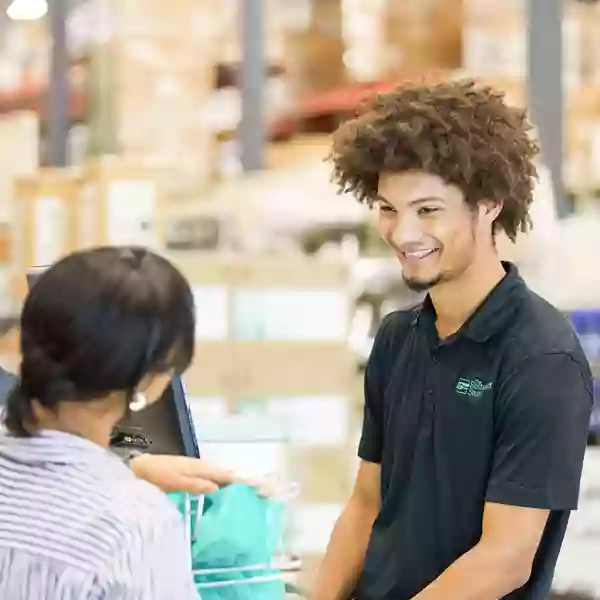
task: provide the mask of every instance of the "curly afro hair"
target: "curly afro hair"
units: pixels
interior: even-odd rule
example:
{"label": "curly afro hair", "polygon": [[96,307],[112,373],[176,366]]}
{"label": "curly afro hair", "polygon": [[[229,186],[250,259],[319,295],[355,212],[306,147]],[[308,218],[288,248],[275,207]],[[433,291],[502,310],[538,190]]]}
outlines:
{"label": "curly afro hair", "polygon": [[333,179],[342,192],[353,192],[360,201],[372,205],[377,196],[378,180],[381,172],[400,172],[408,170],[421,170],[436,175],[460,188],[468,204],[473,207],[483,200],[502,201],[503,207],[495,223],[495,229],[501,228],[513,242],[519,231],[527,232],[532,226],[529,209],[537,176],[534,160],[540,149],[530,134],[532,128],[525,111],[507,106],[503,93],[486,86],[479,86],[473,79],[434,84],[409,84],[398,87],[395,91],[376,95],[365,104],[357,117],[344,123],[335,133],[329,159],[333,165]]}

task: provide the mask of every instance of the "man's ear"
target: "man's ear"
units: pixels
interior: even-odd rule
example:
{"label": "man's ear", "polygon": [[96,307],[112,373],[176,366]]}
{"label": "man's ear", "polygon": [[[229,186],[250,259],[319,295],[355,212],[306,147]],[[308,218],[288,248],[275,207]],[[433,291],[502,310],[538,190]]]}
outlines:
{"label": "man's ear", "polygon": [[479,205],[479,216],[487,221],[491,224],[497,219],[503,207],[503,202],[499,201],[483,200]]}

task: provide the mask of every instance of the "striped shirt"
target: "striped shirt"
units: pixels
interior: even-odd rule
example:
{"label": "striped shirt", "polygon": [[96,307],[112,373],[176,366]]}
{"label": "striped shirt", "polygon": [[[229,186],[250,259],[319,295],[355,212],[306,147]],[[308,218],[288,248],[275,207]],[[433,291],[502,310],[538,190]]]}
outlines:
{"label": "striped shirt", "polygon": [[175,507],[163,493],[149,483],[139,480],[115,455],[88,440],[56,431],[45,431],[33,438],[17,438],[0,433],[0,598],[8,600],[198,600],[191,572],[188,547],[181,518]]}

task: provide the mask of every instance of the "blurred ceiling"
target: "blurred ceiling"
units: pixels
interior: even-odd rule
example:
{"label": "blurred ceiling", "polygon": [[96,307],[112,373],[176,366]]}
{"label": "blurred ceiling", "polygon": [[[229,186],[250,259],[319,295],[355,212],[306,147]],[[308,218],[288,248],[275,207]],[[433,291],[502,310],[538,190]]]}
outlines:
{"label": "blurred ceiling", "polygon": [[[12,0],[0,0],[0,47],[2,44],[3,38],[3,34],[7,25],[11,22],[7,15],[6,11]],[[67,0],[67,7],[71,10],[89,0]]]}

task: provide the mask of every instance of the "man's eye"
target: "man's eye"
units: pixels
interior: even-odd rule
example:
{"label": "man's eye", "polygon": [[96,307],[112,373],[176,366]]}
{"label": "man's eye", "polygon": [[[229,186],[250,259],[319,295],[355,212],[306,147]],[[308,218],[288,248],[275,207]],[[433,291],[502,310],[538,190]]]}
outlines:
{"label": "man's eye", "polygon": [[439,211],[439,208],[435,207],[422,207],[418,209],[418,214],[422,215],[426,215]]}

